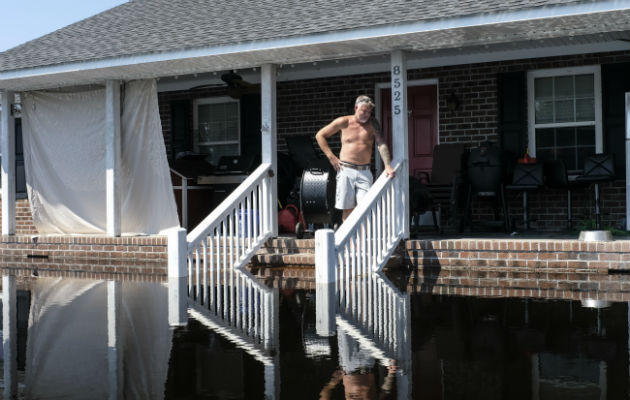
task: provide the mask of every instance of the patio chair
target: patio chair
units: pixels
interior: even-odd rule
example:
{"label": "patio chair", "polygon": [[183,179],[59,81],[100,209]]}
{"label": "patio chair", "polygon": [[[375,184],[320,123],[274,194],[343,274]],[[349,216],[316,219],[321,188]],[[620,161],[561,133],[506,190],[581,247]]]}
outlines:
{"label": "patio chair", "polygon": [[528,198],[528,192],[537,190],[543,186],[544,174],[543,164],[516,164],[513,173],[512,183],[505,187],[507,190],[518,191],[522,193],[523,205],[523,229],[528,231],[529,227]]}
{"label": "patio chair", "polygon": [[577,177],[576,181],[585,183],[594,184],[595,202],[596,230],[601,230],[600,200],[599,191],[599,184],[607,181],[611,181],[615,179],[614,154],[596,154],[589,157],[585,160],[583,175]]}
{"label": "patio chair", "polygon": [[446,226],[455,227],[457,219],[457,210],[458,190],[462,181],[461,177],[462,167],[462,160],[465,150],[464,144],[458,143],[456,144],[442,144],[434,146],[431,175],[425,172],[421,172],[417,174],[416,178],[420,180],[430,195],[431,202],[430,206],[433,216],[436,230],[441,231],[438,215],[443,213],[445,216]]}
{"label": "patio chair", "polygon": [[494,208],[495,220],[499,220],[498,215],[498,205],[500,204],[503,214],[503,219],[502,223],[507,234],[510,229],[509,216],[506,204],[503,181],[504,173],[504,167],[501,156],[501,150],[494,146],[486,144],[471,150],[470,154],[467,161],[467,167],[466,174],[468,182],[468,190],[462,230],[472,225],[472,213],[471,209],[473,196],[494,200]]}
{"label": "patio chair", "polygon": [[563,189],[567,190],[567,228],[572,230],[572,191],[577,188],[584,187],[589,184],[583,182],[579,182],[575,180],[570,180],[568,176],[566,165],[563,160],[557,159],[559,160],[552,160],[545,162],[544,167],[546,182],[546,186],[552,188]]}

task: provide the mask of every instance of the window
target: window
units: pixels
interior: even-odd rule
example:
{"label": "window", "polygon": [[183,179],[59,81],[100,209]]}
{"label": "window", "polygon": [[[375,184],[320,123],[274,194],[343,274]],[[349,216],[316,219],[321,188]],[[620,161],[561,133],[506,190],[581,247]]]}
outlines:
{"label": "window", "polygon": [[589,66],[574,68],[532,71],[528,72],[528,117],[530,154],[541,160],[562,159],[566,164],[569,171],[582,169],[585,158],[589,155],[602,152],[603,148],[601,105],[600,66]]}
{"label": "window", "polygon": [[217,165],[221,156],[230,155],[240,155],[240,109],[238,100],[229,98],[221,97],[217,98],[198,99],[194,103],[194,110],[193,114],[195,131],[194,140],[194,148],[196,152],[209,155],[208,159],[212,164]]}

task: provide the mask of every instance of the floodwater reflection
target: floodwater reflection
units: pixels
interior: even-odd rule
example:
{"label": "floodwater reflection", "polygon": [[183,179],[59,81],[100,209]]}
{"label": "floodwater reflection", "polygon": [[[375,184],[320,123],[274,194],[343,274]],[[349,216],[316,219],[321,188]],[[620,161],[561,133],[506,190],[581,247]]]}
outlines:
{"label": "floodwater reflection", "polygon": [[7,274],[2,281],[3,388],[5,398],[62,399],[286,399],[309,398],[334,399],[354,398],[443,399],[628,399],[629,369],[628,304],[607,299],[594,301],[552,301],[544,299],[449,296],[404,291],[402,281],[379,274],[351,278],[339,285],[329,285],[305,291],[286,281],[273,289],[243,269],[215,275],[203,288],[189,287],[187,280],[170,280],[168,284],[119,281],[42,278],[18,279]]}

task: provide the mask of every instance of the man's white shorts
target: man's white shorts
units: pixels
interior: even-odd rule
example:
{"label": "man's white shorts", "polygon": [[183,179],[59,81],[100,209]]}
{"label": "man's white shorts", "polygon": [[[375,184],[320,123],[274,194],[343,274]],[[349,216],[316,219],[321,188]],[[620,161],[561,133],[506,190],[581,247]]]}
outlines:
{"label": "man's white shorts", "polygon": [[363,170],[354,169],[346,166],[342,166],[340,171],[336,174],[336,195],[335,208],[342,210],[350,209],[354,208],[363,197],[367,193],[373,182],[373,177],[371,172],[369,169]]}

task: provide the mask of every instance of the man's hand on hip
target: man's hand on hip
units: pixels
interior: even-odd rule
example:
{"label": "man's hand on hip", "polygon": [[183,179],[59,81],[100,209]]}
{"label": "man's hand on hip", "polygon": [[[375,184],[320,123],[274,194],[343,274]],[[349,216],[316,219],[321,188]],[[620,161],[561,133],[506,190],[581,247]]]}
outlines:
{"label": "man's hand on hip", "polygon": [[341,163],[338,157],[334,156],[329,157],[329,160],[331,164],[337,172],[341,170]]}

